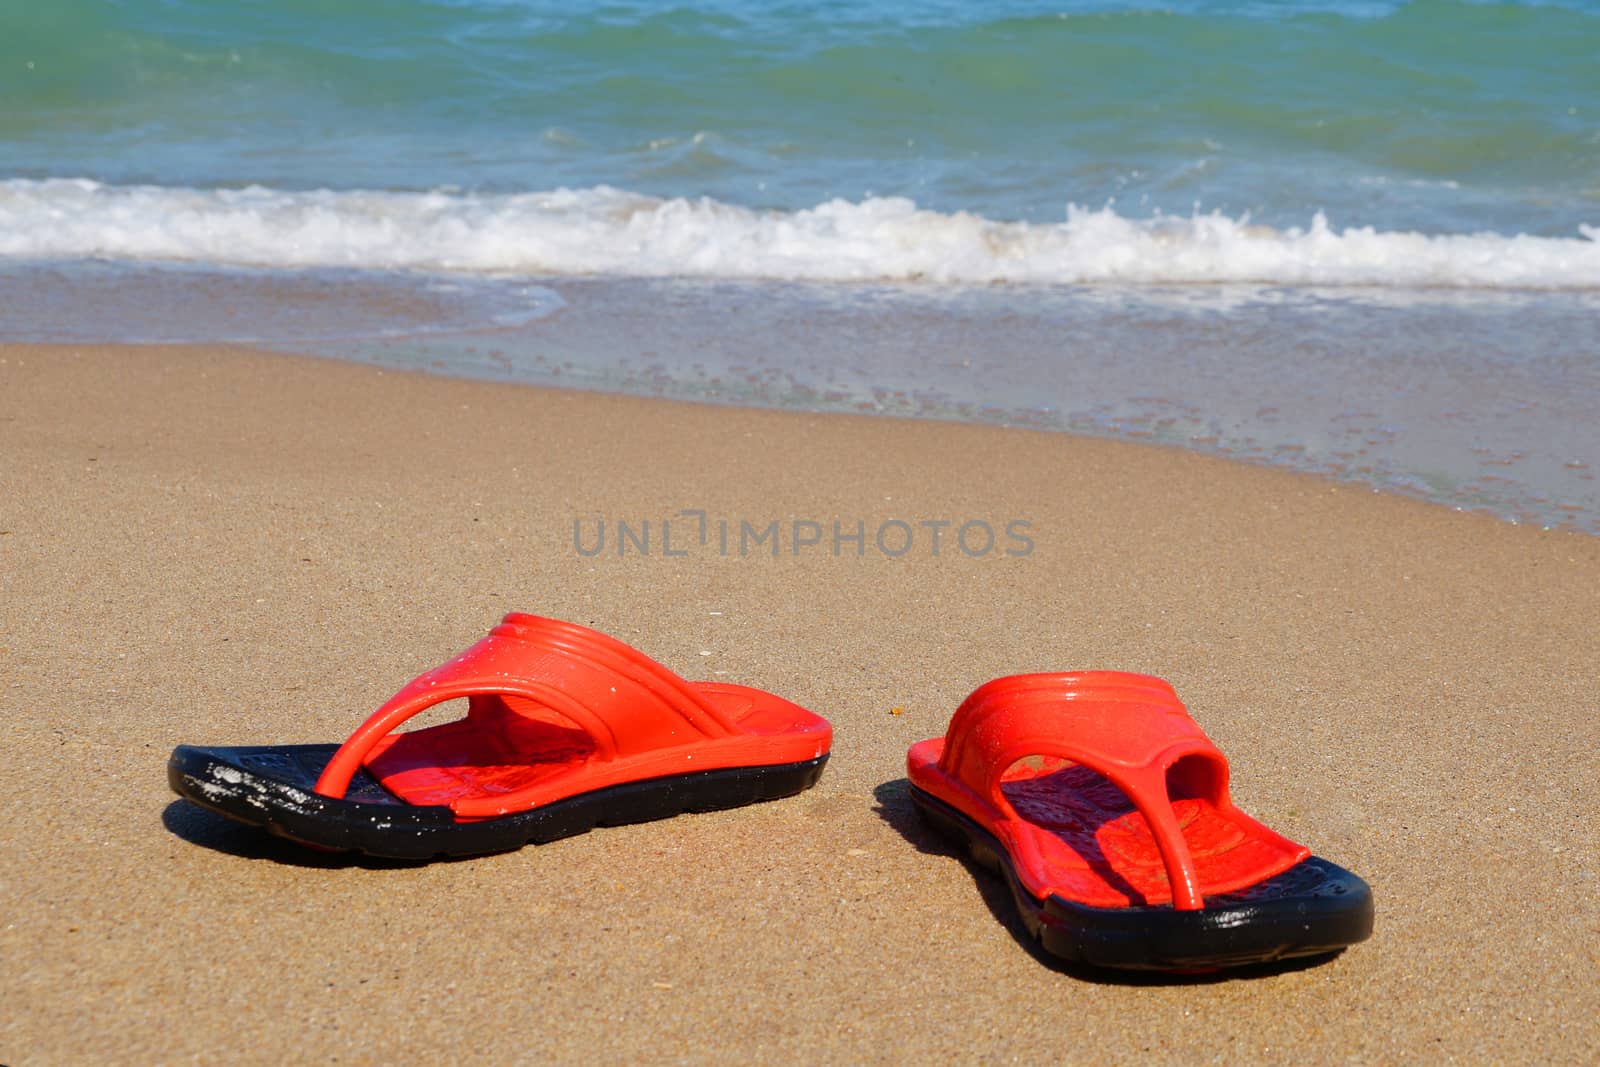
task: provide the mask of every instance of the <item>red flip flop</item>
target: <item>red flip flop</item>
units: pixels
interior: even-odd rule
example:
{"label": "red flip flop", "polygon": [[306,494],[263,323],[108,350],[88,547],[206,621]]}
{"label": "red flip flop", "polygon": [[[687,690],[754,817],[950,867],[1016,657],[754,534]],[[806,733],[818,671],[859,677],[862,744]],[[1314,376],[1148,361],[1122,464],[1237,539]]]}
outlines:
{"label": "red flip flop", "polygon": [[[579,625],[513,612],[485,638],[451,661],[416,678],[368,718],[344,744],[248,747],[178,746],[169,761],[168,782],[181,797],[232,818],[313,846],[409,860],[500,851],[614,825],[739,806],[798,793],[815,783],[828,757],[832,729],[825,719],[771,693],[733,684],[689,682],[622,642]],[[468,713],[456,721],[396,735],[397,726],[438,703],[466,697]]]}
{"label": "red flip flop", "polygon": [[1025,924],[1046,950],[1066,959],[1107,967],[1176,970],[1201,970],[1334,952],[1369,937],[1373,922],[1372,894],[1363,880],[1270,830],[1235,807],[1228,797],[1228,762],[1188,714],[1170,685],[1157,678],[1117,671],[1019,675],[991,681],[973,692],[952,717],[946,736],[917,743],[907,755],[912,798],[929,822],[964,843],[975,858],[1005,874]]}

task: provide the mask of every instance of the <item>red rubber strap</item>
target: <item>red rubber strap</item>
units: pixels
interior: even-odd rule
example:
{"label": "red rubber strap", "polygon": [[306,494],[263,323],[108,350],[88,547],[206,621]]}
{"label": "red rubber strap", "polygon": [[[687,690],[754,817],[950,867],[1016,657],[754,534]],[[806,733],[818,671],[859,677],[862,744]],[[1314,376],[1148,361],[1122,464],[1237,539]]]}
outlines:
{"label": "red rubber strap", "polygon": [[587,732],[597,742],[596,759],[608,760],[662,746],[683,743],[683,734],[714,739],[738,733],[737,726],[671,671],[614,638],[575,624],[512,612],[488,636],[447,663],[416,678],[370,716],[338,750],[317,781],[317,793],[342,798],[352,777],[379,742],[406,720],[443,701],[477,695],[499,694],[525,697],[557,711]]}
{"label": "red rubber strap", "polygon": [[999,679],[977,689],[954,715],[938,766],[1012,818],[1018,818],[1001,790],[1002,775],[1018,760],[1037,755],[1066,759],[1092,769],[1114,782],[1145,818],[1163,858],[1177,910],[1200,910],[1204,905],[1195,864],[1176,819],[1166,787],[1166,771],[1181,758],[1196,755],[1211,764],[1211,802],[1228,808],[1226,759],[1187,714],[1171,687],[1158,679],[1118,672],[1085,672],[1074,674],[1038,674]]}

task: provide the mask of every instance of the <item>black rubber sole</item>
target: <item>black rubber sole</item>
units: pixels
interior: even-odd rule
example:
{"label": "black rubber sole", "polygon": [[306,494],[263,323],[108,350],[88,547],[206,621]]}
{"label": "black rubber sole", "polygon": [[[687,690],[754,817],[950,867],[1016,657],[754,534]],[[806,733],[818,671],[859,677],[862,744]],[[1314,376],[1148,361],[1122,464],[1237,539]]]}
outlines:
{"label": "black rubber sole", "polygon": [[582,794],[530,810],[474,822],[457,822],[449,807],[409,805],[391,794],[365,771],[358,772],[343,800],[315,794],[314,783],[339,746],[185,747],[175,748],[168,764],[168,782],[178,795],[206,809],[300,843],[327,850],[354,851],[381,858],[419,860],[500,852],[584,833],[594,828],[650,821],[683,813],[721,810],[797,794],[817,782],[828,756],[792,764],[715,770],[634,782]]}
{"label": "black rubber sole", "polygon": [[1117,908],[1090,907],[1053,896],[1040,901],[1021,885],[1008,854],[996,838],[967,815],[914,786],[909,791],[920,813],[934,827],[965,846],[975,861],[1005,876],[1025,927],[1047,952],[1071,962],[1106,968],[1193,972],[1331,954],[1368,938],[1373,930],[1374,910],[1370,887],[1356,875],[1320,858],[1310,857],[1283,873],[1243,890],[1207,897],[1201,911],[1179,911],[1167,905]]}

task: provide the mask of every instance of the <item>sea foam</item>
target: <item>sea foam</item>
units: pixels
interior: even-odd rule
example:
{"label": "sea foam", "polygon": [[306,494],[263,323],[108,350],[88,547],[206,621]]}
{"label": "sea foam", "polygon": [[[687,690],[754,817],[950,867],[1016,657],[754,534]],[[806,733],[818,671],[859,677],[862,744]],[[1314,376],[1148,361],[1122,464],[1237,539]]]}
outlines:
{"label": "sea foam", "polygon": [[1336,227],[1319,212],[1305,228],[1273,229],[1216,213],[1131,219],[1107,208],[1066,207],[1062,222],[999,222],[965,212],[935,213],[902,198],[834,200],[800,211],[759,210],[706,199],[661,199],[603,186],[517,194],[194,188],[110,185],[74,179],[0,181],[0,255],[20,259],[93,259],[282,268],[354,268],[521,276],[608,275],[955,283],[1134,284],[1254,283],[1267,285],[1567,289],[1600,289],[1600,226],[1583,225],[1570,237],[1492,234],[1451,235]]}

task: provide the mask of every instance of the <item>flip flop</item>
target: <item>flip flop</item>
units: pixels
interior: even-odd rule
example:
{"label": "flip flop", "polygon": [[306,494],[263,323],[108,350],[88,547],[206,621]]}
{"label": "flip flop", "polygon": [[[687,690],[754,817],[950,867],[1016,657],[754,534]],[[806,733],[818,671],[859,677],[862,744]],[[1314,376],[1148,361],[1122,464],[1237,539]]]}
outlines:
{"label": "flip flop", "polygon": [[1187,713],[1171,686],[1157,678],[1118,671],[1018,675],[991,681],[973,692],[952,717],[946,736],[917,743],[907,754],[912,799],[931,824],[965,844],[975,859],[1004,873],[1026,927],[1047,951],[1069,960],[1105,967],[1193,971],[1331,953],[1369,937],[1373,922],[1372,893],[1361,879],[1244,815],[1228,798],[1228,762]]}
{"label": "flip flop", "polygon": [[[832,729],[826,720],[772,693],[733,684],[689,682],[620,641],[579,625],[512,612],[482,640],[449,662],[416,678],[368,718],[344,744],[249,747],[178,746],[169,760],[168,781],[180,796],[210,810],[314,847],[409,860],[487,853],[582,833],[594,827],[645,821],[692,811],[717,810],[795,794],[815,783],[828,757]],[[396,726],[434,705],[459,698],[469,701],[464,719],[397,734]]]}

